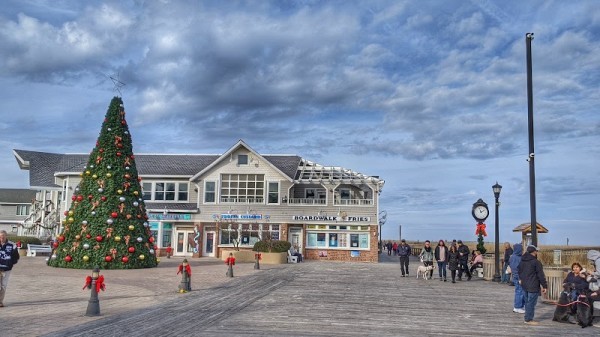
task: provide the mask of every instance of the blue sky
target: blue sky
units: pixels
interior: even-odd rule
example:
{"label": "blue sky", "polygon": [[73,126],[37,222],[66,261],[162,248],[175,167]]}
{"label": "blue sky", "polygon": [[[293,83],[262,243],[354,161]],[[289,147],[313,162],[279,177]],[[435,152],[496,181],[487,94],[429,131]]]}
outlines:
{"label": "blue sky", "polygon": [[[0,187],[28,188],[27,172],[19,170],[11,149],[21,149],[65,153],[87,153],[92,149],[109,102],[116,93],[109,77],[117,75],[126,85],[121,88],[136,153],[223,153],[241,138],[261,154],[296,154],[323,165],[340,166],[386,179],[380,207],[388,213],[383,238],[397,238],[400,223],[404,238],[424,240],[455,239],[476,240],[470,207],[480,197],[493,208],[494,198],[491,187],[497,181],[503,186],[500,210],[500,241],[518,241],[511,228],[530,220],[526,79],[525,33],[533,31],[533,84],[536,162],[537,218],[551,233],[538,237],[541,244],[562,244],[599,245],[596,233],[600,225],[600,115],[597,111],[600,100],[600,13],[597,1],[171,1],[27,1],[7,0],[0,9]],[[488,241],[493,241],[493,210],[488,221]]]}

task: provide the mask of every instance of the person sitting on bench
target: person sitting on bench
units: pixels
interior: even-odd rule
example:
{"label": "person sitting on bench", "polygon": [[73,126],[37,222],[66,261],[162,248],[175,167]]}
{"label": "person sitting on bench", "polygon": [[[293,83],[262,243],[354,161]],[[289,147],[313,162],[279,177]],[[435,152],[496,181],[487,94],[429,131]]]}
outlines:
{"label": "person sitting on bench", "polygon": [[290,253],[292,256],[296,256],[298,258],[298,262],[302,262],[303,260],[302,254],[299,252],[298,247],[299,246],[294,246],[290,248]]}
{"label": "person sitting on bench", "polygon": [[472,261],[472,265],[470,269],[470,273],[473,274],[474,270],[478,268],[483,268],[483,256],[479,250],[477,250]]}

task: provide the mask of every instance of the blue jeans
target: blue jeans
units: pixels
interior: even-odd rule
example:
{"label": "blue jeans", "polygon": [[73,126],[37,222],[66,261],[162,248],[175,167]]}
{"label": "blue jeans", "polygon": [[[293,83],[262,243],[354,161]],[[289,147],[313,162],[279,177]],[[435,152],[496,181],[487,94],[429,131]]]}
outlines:
{"label": "blue jeans", "polygon": [[438,261],[437,263],[438,267],[439,277],[445,279],[447,278],[447,272],[446,268],[447,262],[443,261],[442,262]]}
{"label": "blue jeans", "polygon": [[535,307],[537,303],[538,298],[540,294],[540,292],[532,292],[524,291],[525,307],[525,312],[524,321],[527,322],[533,320],[535,311]]}
{"label": "blue jeans", "polygon": [[506,270],[508,265],[509,265],[506,261],[502,269],[501,279],[501,283],[509,283],[511,275],[510,274],[506,274]]}
{"label": "blue jeans", "polygon": [[520,284],[519,285],[519,280],[518,275],[513,275],[513,283],[515,287],[514,304],[514,308],[519,309],[524,309],[525,305],[525,302],[523,290]]}

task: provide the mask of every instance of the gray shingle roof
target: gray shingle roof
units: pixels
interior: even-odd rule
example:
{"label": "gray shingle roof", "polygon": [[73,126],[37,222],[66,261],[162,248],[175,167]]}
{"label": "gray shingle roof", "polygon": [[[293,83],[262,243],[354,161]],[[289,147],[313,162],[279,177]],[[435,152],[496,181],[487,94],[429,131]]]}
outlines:
{"label": "gray shingle roof", "polygon": [[35,197],[37,191],[26,189],[16,189],[0,188],[0,203],[23,203],[30,204]]}
{"label": "gray shingle roof", "polygon": [[[89,155],[85,154],[60,154],[20,150],[13,150],[24,162],[29,162],[30,180],[30,186],[41,187],[58,187],[54,183],[54,173],[59,172],[82,172],[88,161]],[[141,176],[148,175],[175,175],[191,177],[201,171],[220,157],[219,155],[177,155],[142,154],[134,156],[138,172]],[[265,159],[291,178],[295,176],[301,157],[290,155],[265,155]]]}
{"label": "gray shingle roof", "polygon": [[165,209],[165,208],[169,211],[198,211],[197,203],[173,203],[157,202],[153,202],[145,201],[146,209],[149,210],[154,210],[161,211]]}

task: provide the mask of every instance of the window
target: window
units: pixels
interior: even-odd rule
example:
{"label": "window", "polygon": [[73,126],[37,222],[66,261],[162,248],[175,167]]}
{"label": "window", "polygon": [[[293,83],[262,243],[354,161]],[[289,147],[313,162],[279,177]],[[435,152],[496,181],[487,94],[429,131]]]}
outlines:
{"label": "window", "polygon": [[349,200],[350,198],[350,189],[340,189],[340,198],[343,200]]}
{"label": "window", "polygon": [[264,203],[264,174],[221,174],[221,202],[246,203]]}
{"label": "window", "polygon": [[187,201],[189,196],[188,189],[189,184],[183,182],[179,183],[175,182],[159,182],[147,183],[147,182],[142,184],[142,192],[144,200],[153,201]]}
{"label": "window", "polygon": [[179,183],[178,186],[178,193],[177,200],[188,200],[188,184],[186,183]]}
{"label": "window", "polygon": [[221,236],[220,245],[235,245],[239,237],[239,246],[252,247],[257,242],[269,235],[271,240],[280,240],[280,225],[254,224],[229,224],[221,226],[220,231],[220,238]]}
{"label": "window", "polygon": [[329,247],[338,247],[338,233],[329,233]]}
{"label": "window", "polygon": [[[307,232],[307,248],[322,248],[345,249],[369,249],[369,233],[356,233],[340,232],[331,228],[325,232]],[[368,227],[364,229],[368,231]]]}
{"label": "window", "polygon": [[[165,200],[174,201],[175,199],[175,190],[176,184],[174,183],[166,183],[163,182],[159,183],[155,183],[154,200]],[[187,183],[186,186],[187,188]]]}
{"label": "window", "polygon": [[16,215],[21,216],[29,215],[30,205],[17,205],[16,214]]}
{"label": "window", "polygon": [[207,203],[214,203],[216,200],[216,182],[212,181],[205,181],[205,185],[204,202]]}
{"label": "window", "polygon": [[243,154],[239,154],[238,157],[238,165],[248,165],[248,155]]}
{"label": "window", "polygon": [[152,183],[144,183],[143,182],[142,187],[143,200],[152,200]]}
{"label": "window", "polygon": [[305,191],[305,198],[310,199],[314,199],[315,197],[315,189],[313,188],[307,188]]}
{"label": "window", "polygon": [[279,201],[279,183],[277,182],[269,182],[268,185],[268,203],[271,204],[277,204]]}

